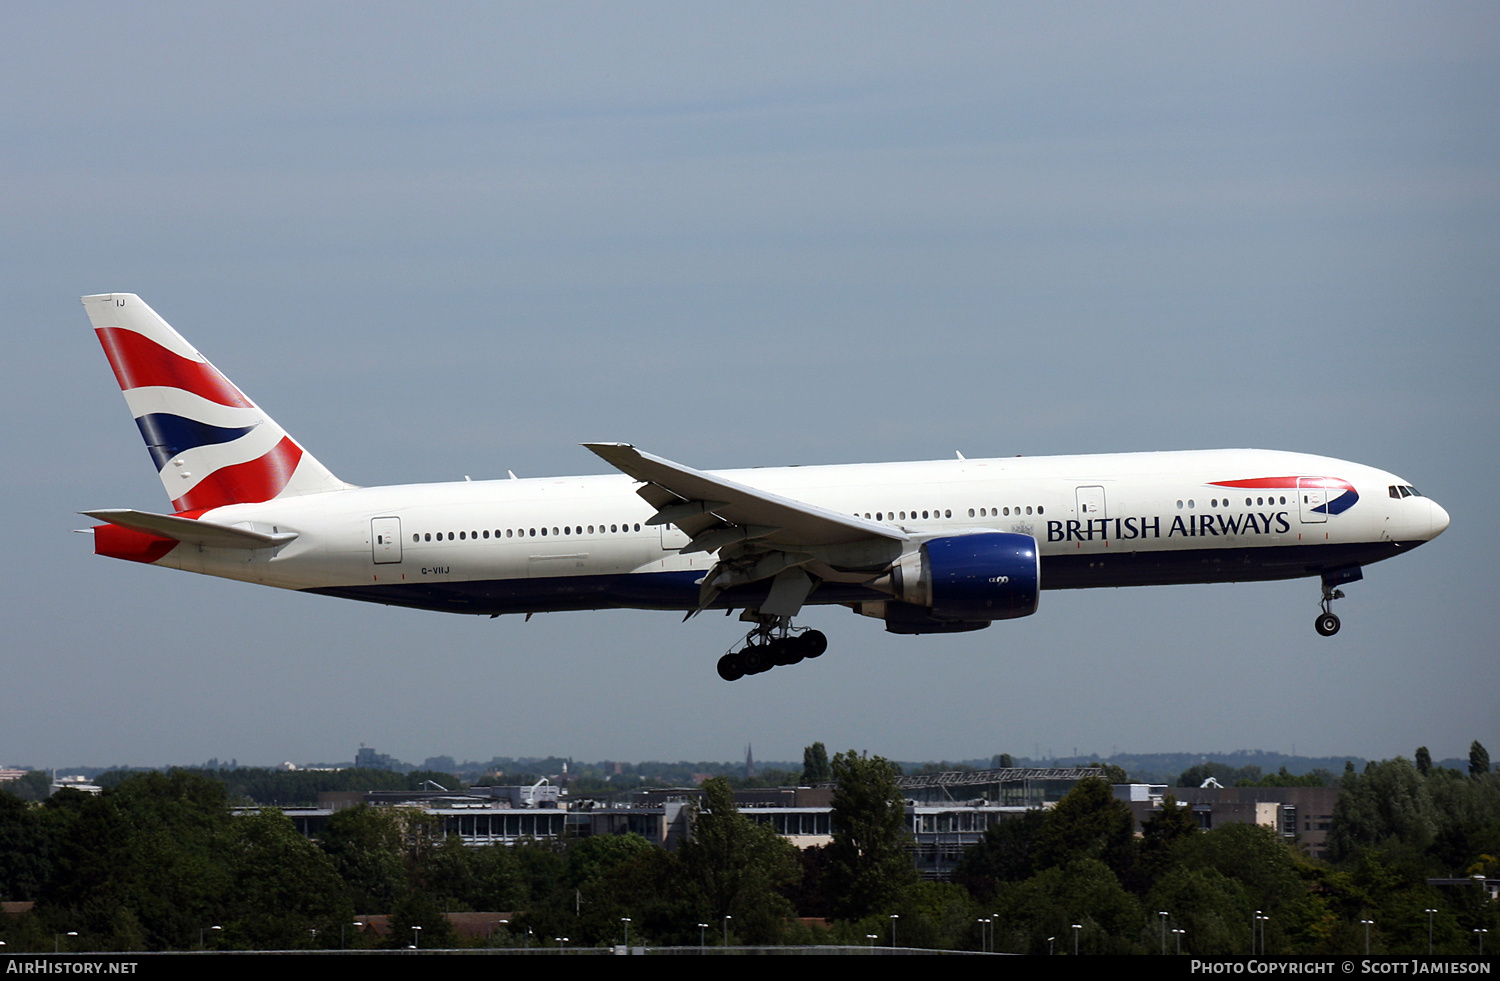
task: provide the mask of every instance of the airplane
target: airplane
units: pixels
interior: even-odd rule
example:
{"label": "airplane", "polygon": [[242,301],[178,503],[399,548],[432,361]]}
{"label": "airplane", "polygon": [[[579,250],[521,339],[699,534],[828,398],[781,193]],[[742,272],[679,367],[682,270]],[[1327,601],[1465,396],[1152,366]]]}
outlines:
{"label": "airplane", "polygon": [[700,471],[618,442],[583,443],[617,474],[359,487],[337,478],[134,294],[110,293],[81,298],[172,504],[171,514],[117,508],[80,512],[103,523],[90,529],[99,555],[289,589],[416,609],[491,616],[621,608],[698,612],[739,610],[750,631],[716,666],[727,682],[824,654],[827,636],[792,623],[805,604],[840,604],[904,636],[964,632],[1036,612],[1040,590],[1319,578],[1322,589],[1316,632],[1331,637],[1341,626],[1330,605],[1367,565],[1404,553],[1438,536],[1450,524],[1447,512],[1401,477],[1363,465],[1303,453],[1242,449],[983,459]]}

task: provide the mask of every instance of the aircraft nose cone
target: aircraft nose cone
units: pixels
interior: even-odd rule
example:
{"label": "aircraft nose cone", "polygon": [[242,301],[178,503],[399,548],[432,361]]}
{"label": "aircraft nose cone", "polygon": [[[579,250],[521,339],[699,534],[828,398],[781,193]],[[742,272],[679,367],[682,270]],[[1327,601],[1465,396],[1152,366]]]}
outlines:
{"label": "aircraft nose cone", "polygon": [[1429,539],[1434,538],[1449,527],[1450,519],[1449,515],[1444,508],[1429,499],[1428,503],[1430,510]]}

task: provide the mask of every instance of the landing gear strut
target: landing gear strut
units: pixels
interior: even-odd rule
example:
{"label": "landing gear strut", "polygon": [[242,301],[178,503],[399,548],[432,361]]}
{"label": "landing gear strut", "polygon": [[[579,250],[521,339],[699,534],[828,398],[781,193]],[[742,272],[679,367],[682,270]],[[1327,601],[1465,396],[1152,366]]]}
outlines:
{"label": "landing gear strut", "polygon": [[1320,635],[1325,637],[1332,636],[1338,632],[1341,625],[1339,617],[1331,611],[1331,604],[1333,600],[1344,598],[1345,594],[1325,579],[1322,588],[1321,612],[1315,620],[1315,628]]}
{"label": "landing gear strut", "polygon": [[727,681],[734,681],[746,675],[763,673],[776,666],[795,664],[807,658],[816,658],[827,650],[827,638],[822,632],[814,629],[806,629],[794,633],[790,618],[764,615],[757,612],[748,611],[741,617],[756,624],[745,637],[745,646],[739,650],[727,653],[718,660],[717,669],[720,677]]}

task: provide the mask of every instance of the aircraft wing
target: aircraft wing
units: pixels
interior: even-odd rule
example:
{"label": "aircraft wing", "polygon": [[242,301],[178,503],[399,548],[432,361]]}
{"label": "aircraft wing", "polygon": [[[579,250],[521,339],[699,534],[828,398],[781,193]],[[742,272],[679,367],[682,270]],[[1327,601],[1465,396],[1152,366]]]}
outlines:
{"label": "aircraft wing", "polygon": [[104,509],[79,513],[130,530],[169,538],[189,544],[223,548],[253,549],[270,548],[293,540],[298,537],[296,533],[290,532],[267,534],[236,527],[175,516],[124,509]]}
{"label": "aircraft wing", "polygon": [[905,542],[909,537],[899,529],[751,487],[649,454],[623,443],[589,443],[583,445],[622,472],[647,485],[638,492],[659,510],[649,523],[678,525],[692,540],[682,551],[712,551],[742,541],[752,541],[763,547],[787,549],[843,545],[872,541]]}

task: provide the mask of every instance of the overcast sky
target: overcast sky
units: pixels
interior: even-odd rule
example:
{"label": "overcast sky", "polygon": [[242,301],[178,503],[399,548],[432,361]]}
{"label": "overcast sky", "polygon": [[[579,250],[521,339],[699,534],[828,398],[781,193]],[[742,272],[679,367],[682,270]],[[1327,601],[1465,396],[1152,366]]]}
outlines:
{"label": "overcast sky", "polygon": [[[0,765],[350,760],[361,742],[406,760],[554,754],[604,759],[796,758],[812,740],[904,759],[1255,748],[1310,755],[1463,757],[1474,738],[1500,752],[1496,625],[1500,229],[1500,6],[1488,2],[1399,4],[143,4],[11,4],[0,40],[0,240],[9,356],[0,360],[0,499],[9,518],[0,709]],[[824,658],[726,685],[713,664],[744,632],[735,619],[619,611],[484,619],[392,609],[250,586],[94,557],[79,509],[168,506],[77,296],[137,292],[333,470],[355,484],[600,472],[580,441],[618,439],[699,468],[1246,446],[1316,452],[1394,471],[1448,508],[1453,527],[1417,553],[1371,567],[1338,606],[1343,632],[1316,636],[1317,581],[1044,593],[1036,616],[966,635],[902,638],[836,607],[802,617],[830,635]]]}

